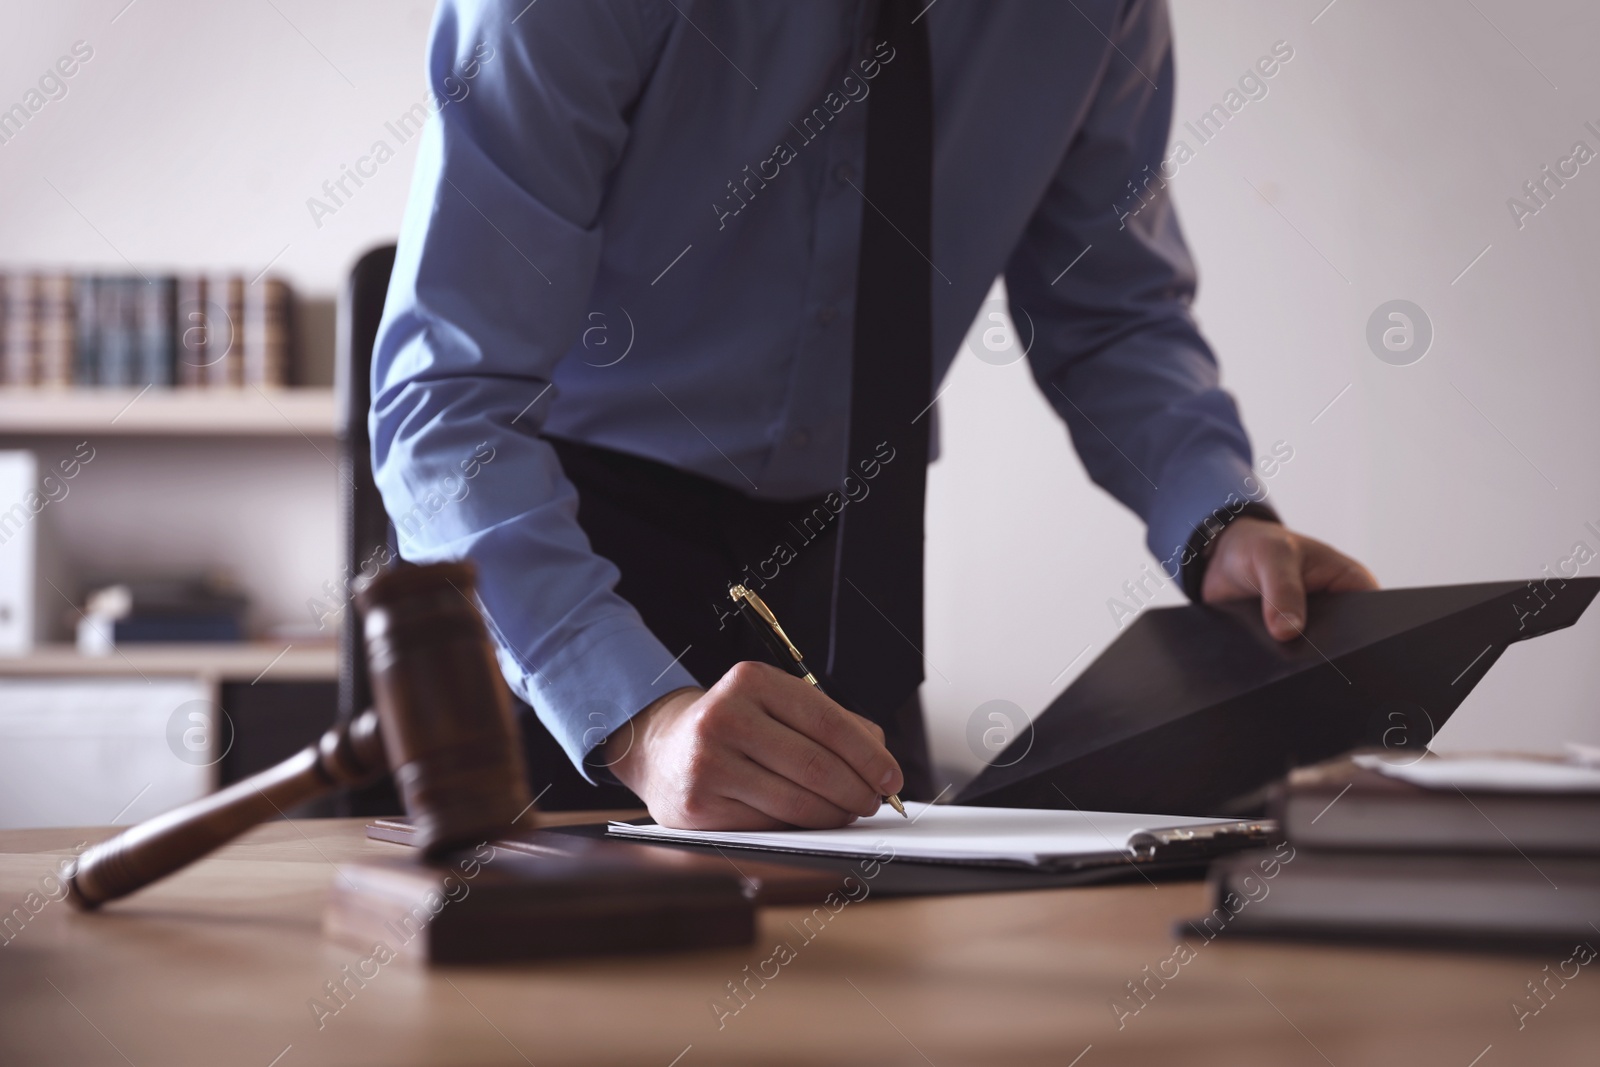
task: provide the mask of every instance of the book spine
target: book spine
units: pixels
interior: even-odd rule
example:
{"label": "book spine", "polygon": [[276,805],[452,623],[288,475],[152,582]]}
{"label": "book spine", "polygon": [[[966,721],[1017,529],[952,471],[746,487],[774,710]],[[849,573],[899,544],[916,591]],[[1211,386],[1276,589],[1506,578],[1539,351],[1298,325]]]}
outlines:
{"label": "book spine", "polygon": [[245,635],[238,618],[212,615],[190,616],[180,615],[132,616],[116,620],[112,623],[112,645],[132,643],[192,642],[217,642],[236,643],[244,640]]}
{"label": "book spine", "polygon": [[174,381],[179,387],[194,388],[204,384],[206,359],[206,283],[203,277],[183,274],[176,279],[175,335],[174,354]]}
{"label": "book spine", "polygon": [[74,289],[75,345],[72,382],[77,385],[93,385],[98,377],[99,354],[98,315],[96,303],[99,281],[95,276],[84,275],[75,278]]}
{"label": "book spine", "polygon": [[243,278],[237,275],[218,275],[207,280],[207,357],[205,367],[205,382],[208,386],[237,387],[243,384],[243,368],[242,337],[244,286]]}
{"label": "book spine", "polygon": [[60,388],[71,383],[75,351],[75,317],[73,305],[73,278],[66,274],[50,274],[39,278],[39,333],[36,369],[36,384]]}
{"label": "book spine", "polygon": [[142,284],[139,293],[139,353],[138,384],[166,387],[172,384],[174,331],[174,280],[170,278],[157,278]]}
{"label": "book spine", "polygon": [[287,285],[278,279],[266,279],[247,288],[244,295],[243,360],[244,382],[249,385],[280,387],[287,385],[289,337],[289,294]]}
{"label": "book spine", "polygon": [[0,359],[0,380],[9,385],[33,385],[36,380],[39,317],[37,276],[26,273],[19,272],[8,275],[6,289],[6,323],[3,359]]}
{"label": "book spine", "polygon": [[109,387],[124,387],[133,383],[135,339],[130,305],[133,294],[128,278],[103,278],[97,293],[99,348],[99,371],[98,384]]}

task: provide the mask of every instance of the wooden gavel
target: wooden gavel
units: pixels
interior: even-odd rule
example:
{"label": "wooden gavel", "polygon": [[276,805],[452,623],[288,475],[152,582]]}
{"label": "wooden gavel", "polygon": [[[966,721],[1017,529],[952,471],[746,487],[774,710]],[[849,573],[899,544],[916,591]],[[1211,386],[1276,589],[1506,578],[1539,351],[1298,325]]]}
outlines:
{"label": "wooden gavel", "polygon": [[517,727],[483,620],[472,600],[476,572],[468,562],[389,569],[366,584],[357,594],[375,707],[331,729],[316,743],[274,767],[131,828],[85,851],[68,880],[70,902],[87,911],[175,872],[256,825],[284,814],[288,809],[341,788],[359,786],[392,771],[424,854],[431,856],[498,836],[532,806]]}

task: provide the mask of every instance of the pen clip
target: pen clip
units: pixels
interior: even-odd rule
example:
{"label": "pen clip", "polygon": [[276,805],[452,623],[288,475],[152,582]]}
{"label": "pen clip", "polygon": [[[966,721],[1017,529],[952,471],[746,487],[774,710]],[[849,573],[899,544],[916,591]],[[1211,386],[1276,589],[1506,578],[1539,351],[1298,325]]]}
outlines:
{"label": "pen clip", "polygon": [[729,588],[729,596],[739,607],[740,614],[751,626],[779,663],[791,658],[795,673],[821,692],[821,684],[805,663],[799,650],[788,637],[772,612],[758,595],[741,584],[732,584]]}
{"label": "pen clip", "polygon": [[796,663],[803,663],[803,656],[784,631],[774,615],[765,603],[755,592],[740,584],[734,584],[729,587],[729,597],[737,603],[742,601],[755,611],[777,637]]}

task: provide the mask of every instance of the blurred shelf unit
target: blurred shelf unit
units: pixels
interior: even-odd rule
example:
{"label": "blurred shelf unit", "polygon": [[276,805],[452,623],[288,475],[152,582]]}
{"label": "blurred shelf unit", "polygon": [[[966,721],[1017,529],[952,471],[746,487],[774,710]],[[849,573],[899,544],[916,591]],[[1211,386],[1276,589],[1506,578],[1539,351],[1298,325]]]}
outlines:
{"label": "blurred shelf unit", "polygon": [[[297,523],[282,552],[316,556],[335,547],[338,513],[323,461],[334,455],[339,405],[317,356],[331,352],[333,320],[324,301],[297,301],[285,282],[228,270],[97,274],[0,269],[0,453],[28,456],[26,483],[0,481],[0,567],[0,614],[29,630],[20,652],[0,656],[0,826],[77,825],[137,821],[270,766],[313,742],[336,716],[339,669],[337,646],[312,636],[181,643],[124,643],[103,655],[85,655],[34,615],[34,604],[58,605],[44,578],[61,589],[83,588],[85,581],[186,580],[215,569],[228,574],[255,600],[287,588],[312,590],[336,558],[262,560],[239,545],[260,543],[233,534],[267,515]],[[39,460],[85,440],[117,444],[67,504],[29,504]],[[186,524],[175,542],[206,545],[192,560],[159,537],[162,523]],[[262,625],[289,613],[281,595]],[[248,457],[251,479],[233,473],[238,457]],[[136,502],[117,504],[136,483]]]}
{"label": "blurred shelf unit", "polygon": [[297,646],[290,643],[248,642],[236,643],[126,645],[105,656],[89,656],[79,653],[75,646],[64,644],[41,645],[21,655],[0,656],[0,678],[101,677],[177,676],[203,679],[213,684],[227,682],[337,681],[337,647],[331,644]]}
{"label": "blurred shelf unit", "polygon": [[144,388],[9,386],[0,388],[0,435],[85,435],[199,437],[212,436],[243,437],[292,436],[326,439],[335,433],[337,407],[334,392],[331,388],[178,388],[149,385]]}

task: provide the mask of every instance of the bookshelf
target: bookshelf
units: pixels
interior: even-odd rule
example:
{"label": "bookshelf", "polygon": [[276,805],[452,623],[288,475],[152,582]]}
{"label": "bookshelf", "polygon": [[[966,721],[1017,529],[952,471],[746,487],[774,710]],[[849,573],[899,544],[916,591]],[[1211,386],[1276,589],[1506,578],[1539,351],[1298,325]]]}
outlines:
{"label": "bookshelf", "polygon": [[186,437],[289,437],[330,438],[335,434],[337,409],[334,389],[325,387],[176,389],[168,387],[132,388],[56,388],[50,387],[0,387],[0,437],[76,435]]}
{"label": "bookshelf", "polygon": [[[14,272],[5,274],[6,295],[0,344],[0,450],[32,451],[42,473],[75,459],[30,505],[15,488],[0,499],[0,514],[28,524],[41,551],[34,565],[57,589],[40,588],[46,642],[0,660],[0,825],[84,824],[145,818],[284,759],[320,735],[334,716],[340,657],[328,635],[273,635],[278,629],[306,631],[308,603],[342,583],[337,434],[339,407],[333,380],[336,307],[330,298],[296,300],[292,343],[225,307],[225,320],[241,324],[222,361],[206,360],[203,381],[186,381],[172,332],[108,342],[125,321],[96,326],[91,351],[136,363],[120,370],[88,361],[63,330],[19,325],[11,297]],[[73,613],[85,590],[112,580],[227,574],[250,599],[249,640],[231,643],[126,644],[106,655],[83,655],[70,641]],[[188,739],[198,714],[206,718],[204,751],[190,748]],[[234,367],[225,360],[248,354],[254,337],[257,361]],[[231,726],[216,730],[219,713]]]}
{"label": "bookshelf", "polygon": [[105,656],[85,656],[69,643],[37,646],[31,652],[16,656],[0,656],[0,677],[98,677],[179,676],[200,678],[215,683],[223,681],[333,681],[338,678],[336,645],[262,641],[233,644],[171,644],[129,645]]}

